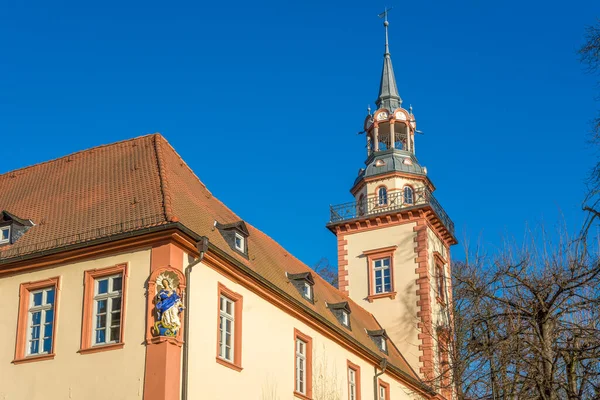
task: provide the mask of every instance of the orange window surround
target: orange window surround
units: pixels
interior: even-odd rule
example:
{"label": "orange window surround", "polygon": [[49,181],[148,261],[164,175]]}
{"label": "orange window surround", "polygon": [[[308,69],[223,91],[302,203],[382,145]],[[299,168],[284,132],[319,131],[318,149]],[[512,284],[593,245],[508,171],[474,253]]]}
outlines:
{"label": "orange window surround", "polygon": [[[390,400],[390,388],[389,384],[379,379],[378,381],[379,385],[378,392],[378,400]],[[384,397],[380,396],[382,391],[384,392]]]}
{"label": "orange window surround", "polygon": [[[230,290],[219,282],[218,285],[217,308],[217,330],[216,353],[216,362],[239,372],[243,369],[242,366],[242,326],[243,296]],[[219,346],[220,340],[220,321],[221,311],[220,304],[221,296],[225,297],[234,303],[233,344],[233,362],[228,361],[220,356],[220,350]]]}
{"label": "orange window surround", "polygon": [[[85,354],[111,350],[120,349],[124,347],[124,337],[126,317],[128,278],[128,264],[124,263],[110,267],[85,271],[84,274],[84,286],[83,309],[81,345],[79,353]],[[119,341],[116,343],[92,345],[93,325],[95,280],[101,278],[116,274],[121,274],[122,278],[120,326],[120,330]]]}
{"label": "orange window surround", "polygon": [[[372,302],[376,299],[388,297],[392,299],[396,298],[396,293],[394,285],[394,253],[397,247],[396,245],[362,252],[367,257],[368,266],[369,292],[367,298],[368,302]],[[375,288],[375,280],[374,265],[375,261],[384,258],[390,258],[390,276],[391,290],[388,292],[380,293],[376,293]]]}
{"label": "orange window surround", "polygon": [[360,367],[357,365],[347,360],[348,374],[348,386],[349,390],[348,395],[349,400],[353,400],[351,399],[350,390],[350,370],[354,370],[355,382],[355,388],[356,396],[354,400],[361,400],[361,378]]}
{"label": "orange window surround", "polygon": [[[293,394],[297,397],[306,400],[312,399],[312,338],[309,336],[304,334],[295,328],[294,332],[294,390]],[[306,375],[306,379],[305,386],[306,384],[305,395],[299,392],[296,387],[296,383],[298,379],[296,365],[297,361],[296,356],[297,341],[299,340],[305,343],[305,349],[306,361],[305,365]]]}
{"label": "orange window surround", "polygon": [[[17,327],[17,331],[14,364],[52,359],[55,357],[56,341],[56,328],[58,317],[58,311],[61,285],[60,284],[60,277],[55,277],[35,282],[21,283],[19,290],[19,305]],[[52,348],[50,352],[46,354],[26,356],[26,350],[28,329],[30,293],[35,290],[48,288],[52,287],[55,289],[55,295],[53,309],[52,344]]]}

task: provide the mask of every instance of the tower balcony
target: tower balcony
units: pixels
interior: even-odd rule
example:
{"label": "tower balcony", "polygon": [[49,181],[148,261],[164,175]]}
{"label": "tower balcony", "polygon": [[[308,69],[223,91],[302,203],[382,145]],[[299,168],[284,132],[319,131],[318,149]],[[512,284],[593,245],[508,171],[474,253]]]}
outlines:
{"label": "tower balcony", "polygon": [[441,223],[451,236],[454,237],[454,224],[446,212],[435,198],[430,190],[425,187],[415,189],[412,193],[412,198],[406,198],[403,191],[388,193],[384,199],[377,196],[370,196],[362,200],[343,204],[330,206],[330,220],[327,226],[329,227],[350,221],[400,212],[425,208],[430,208],[435,214]]}

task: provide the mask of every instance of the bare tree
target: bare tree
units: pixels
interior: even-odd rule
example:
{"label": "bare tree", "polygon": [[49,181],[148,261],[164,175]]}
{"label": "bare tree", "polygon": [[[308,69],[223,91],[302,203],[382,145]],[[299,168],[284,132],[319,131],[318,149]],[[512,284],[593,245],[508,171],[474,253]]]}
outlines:
{"label": "bare tree", "polygon": [[[586,42],[579,51],[581,62],[587,66],[589,72],[593,74],[600,74],[600,18],[596,24],[587,28]],[[591,225],[592,221],[600,216],[600,185],[600,162],[597,162],[590,173],[589,182],[589,188],[588,195],[585,202],[584,209],[590,213],[588,223],[586,229]],[[600,111],[592,123],[592,128],[591,143],[597,146],[600,145]]]}
{"label": "bare tree", "polygon": [[454,266],[455,318],[454,331],[455,345],[452,372],[459,387],[459,398],[568,400],[598,398],[600,391],[600,269],[596,252],[592,252],[584,239],[571,240],[564,234],[558,244],[552,244],[543,232],[529,240],[526,246],[509,245],[496,256],[477,256],[463,264]]}
{"label": "bare tree", "polygon": [[338,272],[336,267],[330,264],[329,260],[327,258],[323,257],[311,268],[325,280],[333,286],[337,288],[338,284]]}

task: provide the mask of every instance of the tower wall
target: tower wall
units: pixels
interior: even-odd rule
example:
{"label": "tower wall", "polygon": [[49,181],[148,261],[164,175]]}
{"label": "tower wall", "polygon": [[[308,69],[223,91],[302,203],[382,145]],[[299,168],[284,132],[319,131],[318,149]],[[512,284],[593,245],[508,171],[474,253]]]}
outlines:
{"label": "tower wall", "polygon": [[[357,224],[343,232],[338,230],[338,236],[340,287],[351,298],[372,313],[414,370],[426,380],[433,382],[440,374],[438,355],[438,326],[449,326],[448,315],[444,308],[448,301],[441,303],[436,282],[436,265],[443,260],[445,274],[449,279],[449,251],[447,246],[438,236],[421,213],[416,212],[404,218],[389,219],[381,216],[381,224],[368,226]],[[373,274],[367,253],[392,247],[392,274],[393,290],[389,295],[373,298],[372,287]]]}
{"label": "tower wall", "polygon": [[[417,328],[416,279],[415,270],[417,266],[415,262],[415,242],[416,234],[413,230],[417,222],[410,222],[386,228],[360,231],[344,235],[347,254],[344,258],[347,263],[345,267],[347,284],[346,291],[351,298],[360,304],[374,315],[412,367],[418,372],[420,354]],[[371,282],[370,270],[367,257],[362,253],[391,246],[397,246],[393,252],[392,274],[394,298],[387,297],[369,300],[369,286]]]}

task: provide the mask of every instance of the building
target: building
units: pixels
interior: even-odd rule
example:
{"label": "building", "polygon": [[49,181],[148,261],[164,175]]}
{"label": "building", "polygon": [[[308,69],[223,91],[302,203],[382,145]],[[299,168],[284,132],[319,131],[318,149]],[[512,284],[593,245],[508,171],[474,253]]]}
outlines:
{"label": "building", "polygon": [[155,134],[99,147],[0,175],[0,291],[3,295],[0,352],[0,399],[116,399],[172,400],[252,398],[263,399],[428,399],[453,397],[449,375],[445,371],[451,319],[446,307],[450,293],[445,277],[449,275],[449,248],[455,241],[452,223],[431,193],[435,188],[415,156],[415,116],[401,106],[388,48],[386,20],[386,49],[377,110],[366,117],[367,161],[351,189],[355,202],[333,207],[328,228],[337,236],[339,253],[339,291],[263,233],[241,219],[215,198],[161,135]]}

